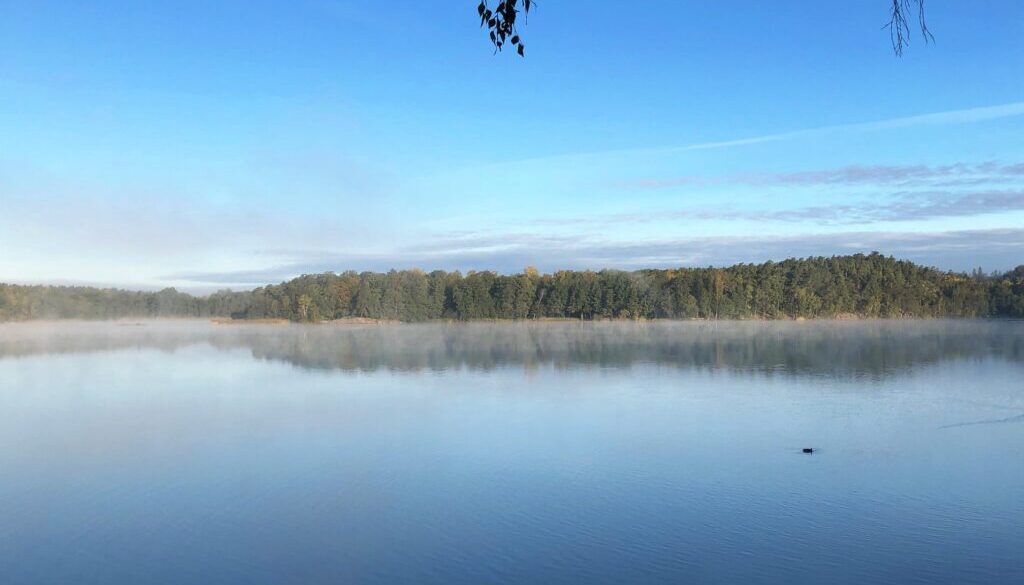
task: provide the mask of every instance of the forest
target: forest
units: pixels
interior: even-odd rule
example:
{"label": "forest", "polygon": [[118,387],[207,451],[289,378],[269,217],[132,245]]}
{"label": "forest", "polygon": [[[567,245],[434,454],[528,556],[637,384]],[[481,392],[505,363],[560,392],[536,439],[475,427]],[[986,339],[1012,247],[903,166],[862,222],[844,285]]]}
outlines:
{"label": "forest", "polygon": [[170,317],[228,317],[236,319],[284,319],[303,323],[355,318],[402,321],[560,318],[577,319],[726,319],[1008,317],[1024,318],[1024,265],[1004,274],[946,272],[874,253],[844,256],[818,257],[724,267],[586,271],[559,271],[545,275],[530,267],[521,273],[504,275],[489,271],[452,272],[412,270],[313,274],[243,292],[221,291],[205,296],[195,296],[172,289],[150,292],[84,287],[0,284],[0,321],[77,318],[100,319]]}

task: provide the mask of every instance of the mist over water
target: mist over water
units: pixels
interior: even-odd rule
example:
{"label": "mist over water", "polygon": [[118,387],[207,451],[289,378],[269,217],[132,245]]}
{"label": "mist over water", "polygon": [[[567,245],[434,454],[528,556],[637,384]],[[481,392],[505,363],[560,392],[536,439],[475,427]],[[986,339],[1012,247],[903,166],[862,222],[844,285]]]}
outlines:
{"label": "mist over water", "polygon": [[303,368],[354,371],[444,371],[463,368],[486,370],[510,366],[571,368],[596,367],[628,367],[642,364],[797,375],[864,376],[882,377],[901,374],[916,367],[952,359],[978,359],[995,357],[1024,363],[1023,322],[996,320],[941,320],[907,321],[891,320],[795,322],[789,321],[516,322],[379,325],[316,325],[214,324],[207,321],[166,320],[162,321],[74,322],[36,322],[0,325],[0,358],[38,354],[73,353],[148,348],[171,352],[200,343],[222,350],[247,349],[257,359],[286,362]]}
{"label": "mist over water", "polygon": [[1011,583],[1024,576],[1024,321],[478,323],[370,326],[226,325],[184,321],[24,323],[0,325],[0,581],[7,583],[614,583],[637,582],[764,583]]}

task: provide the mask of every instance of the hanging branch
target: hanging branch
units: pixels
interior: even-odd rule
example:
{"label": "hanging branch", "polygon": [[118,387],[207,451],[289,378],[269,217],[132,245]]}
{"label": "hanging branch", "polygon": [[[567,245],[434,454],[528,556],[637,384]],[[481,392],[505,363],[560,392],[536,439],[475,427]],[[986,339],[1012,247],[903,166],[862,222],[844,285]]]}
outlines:
{"label": "hanging branch", "polygon": [[[511,44],[520,56],[524,56],[524,45],[516,26],[518,14],[522,11],[524,22],[531,9],[536,7],[535,0],[499,0],[493,10],[489,7],[490,0],[480,0],[477,9],[481,26],[486,28],[496,53],[502,50],[506,45]],[[889,29],[892,46],[895,54],[901,57],[911,35],[911,20],[916,8],[917,18],[916,28],[920,29],[921,34],[926,43],[934,42],[934,37],[928,28],[925,18],[925,0],[891,0],[889,22],[883,27]]]}
{"label": "hanging branch", "polygon": [[916,5],[917,11],[917,19],[921,34],[926,43],[934,41],[934,37],[928,28],[925,19],[925,13],[924,0],[892,0],[890,12],[890,21],[885,27],[889,29],[893,49],[896,56],[902,56],[904,47],[909,44],[910,28],[907,14],[913,12],[913,6]]}
{"label": "hanging branch", "polygon": [[506,44],[511,44],[520,56],[524,56],[524,47],[516,27],[517,16],[520,11],[518,6],[522,6],[522,12],[525,19],[529,12],[537,4],[531,0],[500,0],[493,11],[488,7],[488,0],[481,0],[477,8],[481,23],[481,27],[486,27],[489,31],[489,37],[494,47],[496,52],[501,51]]}

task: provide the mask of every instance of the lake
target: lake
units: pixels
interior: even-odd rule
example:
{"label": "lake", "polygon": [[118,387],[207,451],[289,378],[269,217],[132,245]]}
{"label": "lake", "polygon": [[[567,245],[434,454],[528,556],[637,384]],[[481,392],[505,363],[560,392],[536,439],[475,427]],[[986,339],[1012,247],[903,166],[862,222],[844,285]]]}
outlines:
{"label": "lake", "polygon": [[952,321],[549,323],[382,325],[222,325],[184,321],[0,324],[0,583],[20,584],[434,584],[535,583],[927,584],[1024,583],[1024,321]]}

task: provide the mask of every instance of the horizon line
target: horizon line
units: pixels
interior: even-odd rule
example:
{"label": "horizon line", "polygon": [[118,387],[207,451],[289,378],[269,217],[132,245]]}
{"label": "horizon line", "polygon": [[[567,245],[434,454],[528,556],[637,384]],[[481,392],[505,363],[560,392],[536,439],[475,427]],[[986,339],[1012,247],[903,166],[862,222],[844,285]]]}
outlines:
{"label": "horizon line", "polygon": [[[541,272],[531,265],[524,266],[520,271],[508,272],[492,269],[447,270],[441,269],[426,269],[416,266],[400,268],[391,268],[385,271],[345,269],[303,273],[277,282],[253,283],[245,288],[236,290],[229,287],[222,287],[203,294],[186,292],[175,286],[120,285],[71,281],[30,282],[17,279],[7,280],[0,279],[0,286],[64,288],[77,288],[97,290],[110,290],[126,292],[155,293],[167,290],[171,290],[197,297],[206,296],[225,291],[237,293],[249,292],[257,288],[280,285],[305,277],[329,274],[334,275],[342,275],[348,273],[362,274],[366,273],[379,274],[387,274],[393,272],[420,272],[428,275],[434,272],[467,275],[475,273],[490,273],[500,276],[512,276],[525,273],[532,268],[541,276],[549,276],[562,272],[591,273],[610,272],[633,273],[650,271],[728,269],[744,266],[759,266],[771,264],[779,264],[790,261],[804,261],[820,259],[851,258],[857,256],[869,257],[874,256],[912,264],[915,266],[945,274],[956,274],[969,275],[970,271],[946,269],[874,250],[869,252],[859,252],[847,254],[813,255],[788,257],[781,260],[766,260],[758,262],[736,262],[729,264],[687,265],[625,269],[610,267],[598,269],[581,269],[565,268]],[[995,270],[986,274],[995,275],[1013,271],[1013,268],[1008,271]]]}

